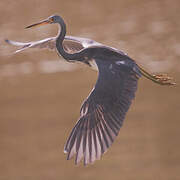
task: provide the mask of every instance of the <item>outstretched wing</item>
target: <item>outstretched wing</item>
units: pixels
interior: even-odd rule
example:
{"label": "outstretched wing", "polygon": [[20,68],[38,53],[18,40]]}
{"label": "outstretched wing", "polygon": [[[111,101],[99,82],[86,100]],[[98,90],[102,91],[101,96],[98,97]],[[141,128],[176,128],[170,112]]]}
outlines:
{"label": "outstretched wing", "polygon": [[[74,53],[83,49],[84,48],[93,47],[91,46],[102,47],[106,47],[123,55],[127,55],[124,52],[114,48],[107,46],[106,46],[91,39],[79,37],[71,36],[65,36],[65,38],[63,42],[64,49],[69,53]],[[52,37],[41,40],[29,42],[22,42],[14,41],[6,39],[5,42],[6,42],[11,45],[19,47],[19,49],[15,51],[16,53],[20,52],[29,48],[43,49],[56,50],[56,38],[58,37]]]}
{"label": "outstretched wing", "polygon": [[20,49],[16,50],[16,53],[20,52],[29,48],[33,48],[46,49],[55,50],[55,43],[56,37],[50,37],[52,38],[47,38],[39,41],[25,42],[19,42],[6,39],[5,42],[7,42],[9,44],[16,46],[20,47],[18,48]]}
{"label": "outstretched wing", "polygon": [[95,60],[97,64],[99,71],[99,75],[95,87],[92,91],[89,96],[85,101],[81,108],[80,117],[78,121],[72,131],[68,139],[64,149],[65,153],[67,153],[67,159],[71,159],[76,154],[75,164],[79,163],[83,157],[84,159],[84,164],[93,163],[95,160],[100,159],[101,155],[109,148],[118,134],[121,127],[126,114],[134,97],[137,88],[137,84],[140,74],[137,74],[138,68],[134,61],[124,55],[124,61],[117,61],[113,62],[109,61],[104,62],[103,60],[99,59]]}
{"label": "outstretched wing", "polygon": [[[16,46],[20,47],[19,48],[16,52],[17,53],[29,48],[46,49],[52,50],[56,50],[56,37],[50,37],[52,38],[47,38],[39,41],[25,42],[19,42],[6,39],[5,42],[7,42],[9,44]],[[65,36],[65,38],[63,42],[64,49],[68,52],[70,53],[74,53],[81,50],[81,49],[94,45],[101,45],[101,44],[97,42],[90,39],[77,37],[71,36]]]}

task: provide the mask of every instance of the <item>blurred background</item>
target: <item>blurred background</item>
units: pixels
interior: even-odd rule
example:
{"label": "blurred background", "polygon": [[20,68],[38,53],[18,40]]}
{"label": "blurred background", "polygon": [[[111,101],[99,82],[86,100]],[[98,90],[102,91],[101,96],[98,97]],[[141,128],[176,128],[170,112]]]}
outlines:
{"label": "blurred background", "polygon": [[118,48],[126,52],[148,71],[155,73],[160,72],[165,72],[174,77],[177,83],[180,84],[180,15],[179,10],[180,0],[113,0],[109,1],[83,0],[34,0],[28,1],[20,0],[16,1],[6,0],[0,0],[0,7],[0,134],[0,180],[45,180],[68,179],[87,180],[91,179],[96,180],[108,179],[115,180],[119,179],[170,180],[180,180],[180,120],[179,116],[180,86],[173,87],[159,86],[144,78],[140,80],[136,97],[127,115],[123,128],[113,145],[100,161],[96,161],[95,164],[85,167],[81,164],[75,167],[73,160],[67,161],[63,149],[66,140],[79,115],[79,110],[83,99],[87,97],[97,79],[97,73],[85,66],[60,62],[57,53],[45,50],[28,50],[18,54],[12,54],[16,49],[5,43],[4,38],[20,41],[33,41],[56,35],[58,26],[54,25],[25,30],[24,27],[48,17],[53,14],[58,14],[62,16],[67,24],[67,35],[87,37],[110,46]]}

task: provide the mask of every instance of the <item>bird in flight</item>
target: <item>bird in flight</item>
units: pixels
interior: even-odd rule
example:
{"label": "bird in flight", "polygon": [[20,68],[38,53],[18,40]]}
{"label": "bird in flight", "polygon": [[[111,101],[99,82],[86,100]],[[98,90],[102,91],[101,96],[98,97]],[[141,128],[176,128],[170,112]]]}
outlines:
{"label": "bird in flight", "polygon": [[54,24],[56,23],[60,26],[58,36],[45,39],[40,41],[23,43],[9,40],[4,40],[8,43],[20,47],[16,52],[19,52],[28,48],[46,48],[54,50],[66,60],[70,62],[78,61],[86,64],[91,67],[95,67],[99,72],[97,81],[90,94],[84,102],[80,111],[80,117],[76,124],[72,130],[64,148],[64,152],[67,153],[67,158],[68,160],[75,156],[75,163],[77,164],[84,158],[84,166],[101,158],[102,154],[104,154],[111,145],[118,134],[125,118],[127,112],[135,96],[135,91],[136,93],[139,78],[143,76],[161,85],[175,85],[171,78],[163,74],[154,75],[149,73],[139,66],[136,62],[123,52],[119,50],[99,43],[90,39],[71,36],[66,36],[66,25],[62,17],[57,15],[53,15],[38,23],[30,25],[27,28],[48,24]]}

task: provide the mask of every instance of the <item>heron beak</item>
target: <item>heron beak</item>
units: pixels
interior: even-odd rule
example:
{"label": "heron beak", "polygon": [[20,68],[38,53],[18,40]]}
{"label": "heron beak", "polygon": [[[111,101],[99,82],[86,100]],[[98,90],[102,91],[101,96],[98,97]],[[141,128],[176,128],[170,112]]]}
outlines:
{"label": "heron beak", "polygon": [[48,19],[42,21],[41,22],[30,25],[24,28],[27,28],[25,29],[30,28],[40,26],[48,24],[50,24],[52,22]]}

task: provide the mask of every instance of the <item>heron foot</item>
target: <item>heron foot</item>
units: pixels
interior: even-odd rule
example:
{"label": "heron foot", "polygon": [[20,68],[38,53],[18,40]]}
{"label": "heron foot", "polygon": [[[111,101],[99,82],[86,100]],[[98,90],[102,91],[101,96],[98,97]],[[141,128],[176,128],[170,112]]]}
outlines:
{"label": "heron foot", "polygon": [[166,74],[154,74],[152,75],[154,80],[158,83],[162,85],[177,85],[175,84],[177,83],[173,82],[173,78],[169,76]]}
{"label": "heron foot", "polygon": [[174,82],[173,83],[173,78],[168,76],[167,74],[153,74],[149,73],[139,66],[141,72],[143,76],[158,84],[162,85],[166,85],[170,86],[175,85],[177,84]]}

